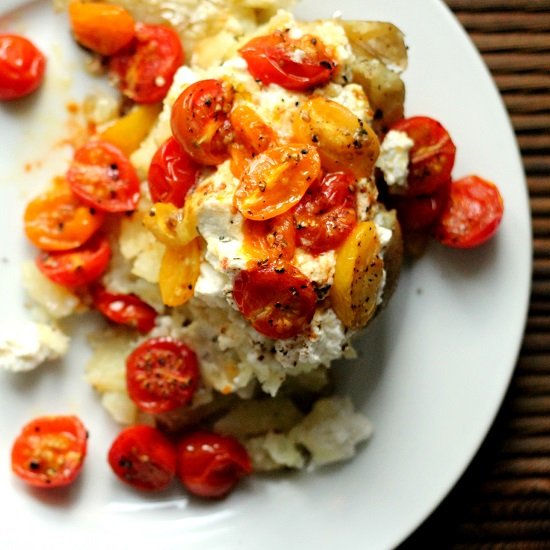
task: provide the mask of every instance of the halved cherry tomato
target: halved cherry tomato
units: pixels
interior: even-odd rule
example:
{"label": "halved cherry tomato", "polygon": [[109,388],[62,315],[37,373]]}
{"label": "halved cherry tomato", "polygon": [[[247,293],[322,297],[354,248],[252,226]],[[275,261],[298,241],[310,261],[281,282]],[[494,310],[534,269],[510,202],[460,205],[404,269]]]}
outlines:
{"label": "halved cherry tomato", "polygon": [[44,275],[54,282],[69,288],[74,288],[86,285],[96,280],[106,271],[111,255],[111,250],[108,239],[104,235],[96,234],[84,244],[77,248],[69,251],[50,252],[42,251],[36,259],[37,266]]}
{"label": "halved cherry tomato", "polygon": [[296,233],[299,246],[314,254],[318,254],[338,247],[352,230],[357,220],[356,208],[355,179],[351,174],[343,172],[334,172],[326,175],[323,179],[312,184],[294,211],[297,232]]}
{"label": "halved cherry tomato", "polygon": [[124,429],[113,442],[108,453],[108,462],[116,476],[124,482],[138,489],[151,491],[162,490],[169,486],[175,476],[177,469],[177,458],[175,445],[163,434],[156,428],[145,425],[135,425]]}
{"label": "halved cherry tomato", "polygon": [[112,56],[109,63],[109,71],[118,77],[120,90],[124,95],[138,103],[155,103],[163,100],[172,84],[174,76],[177,70],[184,62],[184,54],[180,39],[174,30],[166,26],[137,23],[135,27],[135,37],[133,43],[125,50]]}
{"label": "halved cherry tomato", "polygon": [[87,451],[87,441],[88,433],[81,421],[75,416],[46,416],[37,418],[25,425],[13,445],[11,455],[11,463],[13,472],[28,484],[41,488],[52,488],[65,486],[73,482],[80,473]]}
{"label": "halved cherry tomato", "polygon": [[285,145],[271,148],[255,157],[249,164],[243,173],[234,196],[235,205],[244,217],[254,220],[263,220],[271,218],[287,211],[300,201],[310,185],[319,178],[321,171],[321,162],[316,148],[308,145]]}
{"label": "halved cherry tomato", "polygon": [[107,291],[103,286],[98,284],[93,287],[91,292],[92,298],[95,308],[110,320],[116,323],[134,327],[140,332],[144,334],[149,332],[155,325],[155,321],[157,314],[156,310],[134,294],[117,294]]}
{"label": "halved cherry tomato", "polygon": [[77,1],[70,3],[68,8],[72,32],[76,40],[83,46],[103,56],[111,56],[130,44],[134,37],[134,19],[127,10],[111,4],[96,2],[83,2]]}
{"label": "halved cherry tomato", "polygon": [[87,241],[102,225],[105,217],[104,213],[81,203],[79,199],[67,188],[58,188],[34,198],[27,206],[24,213],[24,222],[25,232],[29,240],[40,249],[48,251],[63,251],[77,248]]}
{"label": "halved cherry tomato", "polygon": [[296,39],[290,37],[288,31],[277,31],[269,35],[254,38],[238,51],[247,62],[249,71],[254,78],[267,85],[273,83],[289,90],[304,91],[323,85],[330,81],[337,65],[326,47],[318,37],[311,35],[305,35]]}
{"label": "halved cherry tomato", "polygon": [[187,193],[196,181],[198,167],[194,161],[174,138],[170,137],[156,152],[150,164],[148,175],[148,181],[151,197],[154,203],[170,203],[179,208],[183,207]]}
{"label": "halved cherry tomato", "polygon": [[220,498],[228,494],[243,477],[252,473],[252,465],[246,449],[234,438],[204,431],[199,431],[184,436],[179,443],[177,448],[178,466],[178,476],[182,483],[192,494],[207,498]]}
{"label": "halved cherry tomato", "polygon": [[155,414],[169,411],[189,403],[194,395],[200,377],[196,355],[190,348],[180,341],[170,338],[152,338],[139,345],[128,357],[126,362],[127,368],[126,375],[128,392],[131,398],[142,411]]}
{"label": "halved cherry tomato", "polygon": [[140,193],[138,177],[128,158],[115,146],[105,141],[94,140],[89,142],[76,151],[72,162],[67,173],[67,178],[72,190],[83,202],[106,212],[120,212],[131,211],[136,208]]}
{"label": "halved cherry tomato", "polygon": [[42,52],[30,41],[22,36],[10,34],[0,34],[0,101],[19,99],[28,95],[36,90],[42,84],[46,65],[46,59]]}
{"label": "halved cherry tomato", "polygon": [[267,265],[241,271],[235,278],[233,288],[233,296],[238,307],[242,314],[252,325],[256,331],[272,339],[287,339],[296,336],[304,331],[311,321],[315,312],[316,302],[316,295],[310,282],[301,272],[290,264],[282,266]]}
{"label": "halved cherry tomato", "polygon": [[171,127],[173,135],[189,155],[200,164],[209,165],[218,165],[229,157],[229,144],[232,138],[232,132],[228,117],[232,107],[234,93],[232,87],[228,84],[219,80],[210,79],[199,81],[185,88],[173,105],[171,120]]}
{"label": "halved cherry tomato", "polygon": [[243,232],[244,238],[243,247],[245,254],[249,257],[261,262],[266,260],[277,261],[291,261],[295,252],[296,232],[292,213],[290,211],[263,221],[257,221],[245,219],[243,225]]}
{"label": "halved cherry tomato", "polygon": [[500,224],[504,209],[503,200],[496,185],[475,175],[471,175],[451,183],[448,202],[435,229],[435,236],[438,241],[447,246],[454,248],[471,248],[481,245],[495,234]]}
{"label": "halved cherry tomato", "polygon": [[404,132],[415,142],[409,153],[409,174],[407,180],[407,189],[406,194],[410,196],[429,195],[433,193],[450,179],[455,160],[456,148],[448,132],[438,121],[424,116],[417,116],[402,120],[393,125],[391,129]]}

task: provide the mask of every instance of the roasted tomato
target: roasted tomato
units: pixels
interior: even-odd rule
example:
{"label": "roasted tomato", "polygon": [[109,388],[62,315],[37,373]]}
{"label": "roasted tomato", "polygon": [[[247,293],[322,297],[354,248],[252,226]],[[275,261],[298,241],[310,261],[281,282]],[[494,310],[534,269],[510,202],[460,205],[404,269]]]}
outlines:
{"label": "roasted tomato", "polygon": [[111,250],[108,239],[104,235],[97,234],[84,244],[75,249],[67,251],[50,252],[42,251],[36,259],[37,266],[44,275],[57,284],[70,288],[74,288],[86,285],[96,280],[106,271],[111,255]]}
{"label": "roasted tomato", "polygon": [[179,443],[177,451],[178,462],[177,473],[183,485],[194,495],[207,498],[221,498],[228,494],[243,477],[252,473],[252,465],[246,449],[234,438],[217,434],[211,432],[199,431],[184,436]]}
{"label": "roasted tomato", "polygon": [[111,446],[108,455],[108,461],[114,473],[124,482],[138,489],[152,491],[165,489],[172,481],[176,474],[177,468],[177,458],[175,444],[157,429],[146,425],[136,425],[124,429],[117,437]]}
{"label": "roasted tomato", "polygon": [[229,157],[229,144],[232,138],[231,126],[228,118],[232,107],[234,91],[230,85],[219,80],[210,79],[199,81],[188,86],[179,96],[173,106],[171,118],[171,126],[174,137],[194,160],[201,164],[208,165],[218,165]]}
{"label": "roasted tomato", "polygon": [[118,78],[120,91],[127,97],[138,103],[156,103],[164,99],[173,81],[174,76],[177,70],[184,62],[184,54],[180,39],[174,30],[166,26],[137,23],[135,27],[135,39],[129,47],[111,57],[109,63],[109,71]]}
{"label": "roasted tomato", "polygon": [[68,7],[71,27],[75,39],[83,46],[103,56],[111,56],[130,44],[134,37],[134,20],[127,10],[111,4],[95,2],[87,3],[76,1],[70,3]]}
{"label": "roasted tomato", "polygon": [[183,207],[187,193],[196,181],[198,166],[188,154],[172,136],[157,150],[150,164],[148,175],[148,183],[151,196],[154,203],[170,203],[179,208]]}
{"label": "roasted tomato", "polygon": [[312,253],[317,254],[337,248],[355,226],[357,219],[356,209],[355,178],[350,174],[342,172],[328,173],[323,179],[312,184],[294,211],[294,217],[296,224],[296,232],[298,245]]}
{"label": "roasted tomato", "polygon": [[407,180],[407,189],[406,194],[410,196],[428,195],[432,194],[441,186],[446,184],[450,178],[455,159],[456,148],[449,134],[443,126],[435,120],[425,116],[419,116],[404,119],[393,125],[391,129],[406,133],[414,143],[409,153],[409,174]]}
{"label": "roasted tomato", "polygon": [[102,285],[96,284],[92,289],[91,293],[94,307],[110,320],[115,323],[125,325],[136,328],[140,332],[144,334],[149,332],[155,325],[155,321],[157,314],[156,310],[137,296],[133,294],[119,294],[108,292]]}
{"label": "roasted tomato", "polygon": [[233,288],[233,296],[240,311],[258,332],[272,339],[287,339],[296,336],[304,331],[309,325],[315,312],[316,304],[316,295],[310,282],[299,270],[289,264],[268,265],[241,271],[235,278]]}
{"label": "roasted tomato", "polygon": [[285,145],[271,148],[255,157],[249,164],[242,175],[234,197],[235,205],[244,217],[253,220],[264,220],[274,217],[287,211],[300,201],[310,185],[320,177],[321,171],[321,165],[319,155],[315,147],[304,145]]}
{"label": "roasted tomato", "polygon": [[37,89],[43,81],[46,64],[46,58],[34,44],[22,36],[10,34],[0,34],[0,101],[18,99],[28,95]]}
{"label": "roasted tomato", "polygon": [[34,419],[23,427],[22,431],[15,441],[12,448],[11,459],[12,469],[15,474],[32,486],[43,488],[52,488],[65,486],[73,482],[80,473],[87,451],[87,431],[81,421],[75,416],[47,416]]}
{"label": "roasted tomato", "polygon": [[189,347],[177,340],[169,338],[152,338],[142,343],[128,356],[126,374],[128,392],[131,398],[142,411],[155,414],[169,411],[189,403],[194,395],[200,377],[196,355]]}
{"label": "roasted tomato", "polygon": [[72,190],[82,201],[91,206],[107,212],[122,212],[135,210],[140,194],[138,177],[129,160],[116,146],[104,141],[93,140],[89,142],[75,152],[74,157],[67,174],[67,178]]}
{"label": "roasted tomato", "polygon": [[473,175],[452,182],[450,188],[449,199],[437,225],[435,229],[435,236],[439,242],[447,246],[455,248],[471,248],[481,245],[493,236],[499,227],[503,215],[504,207],[502,198],[498,189],[493,183]]}
{"label": "roasted tomato", "polygon": [[29,240],[40,249],[47,251],[65,251],[79,247],[89,239],[102,225],[105,217],[103,213],[82,203],[66,186],[61,186],[35,198],[28,204],[24,213],[24,222],[25,232]]}
{"label": "roasted tomato", "polygon": [[296,39],[290,37],[289,32],[277,31],[269,35],[254,38],[239,50],[242,57],[246,60],[249,71],[254,78],[265,84],[276,84],[289,90],[304,91],[328,83],[332,78],[336,65],[332,55],[318,37],[311,35],[305,35]]}

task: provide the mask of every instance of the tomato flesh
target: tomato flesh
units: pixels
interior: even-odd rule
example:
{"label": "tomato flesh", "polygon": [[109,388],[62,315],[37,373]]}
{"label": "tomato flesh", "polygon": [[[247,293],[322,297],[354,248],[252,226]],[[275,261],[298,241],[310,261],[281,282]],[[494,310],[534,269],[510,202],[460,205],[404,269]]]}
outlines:
{"label": "tomato flesh", "polygon": [[169,411],[188,404],[191,400],[198,386],[198,382],[200,377],[196,355],[189,347],[177,340],[170,338],[152,338],[139,345],[128,357],[126,363],[126,376],[128,393],[130,397],[142,411],[155,414]]}
{"label": "tomato flesh", "polygon": [[108,462],[116,476],[124,482],[140,490],[153,491],[163,490],[171,483],[176,473],[177,465],[176,447],[168,438],[157,429],[146,425],[136,425],[127,428],[120,433],[112,444],[108,453]]}
{"label": "tomato flesh", "polygon": [[30,41],[22,36],[10,34],[0,34],[0,101],[7,101],[22,98],[34,92],[41,84],[43,80],[46,66],[46,59],[42,52]]}
{"label": "tomato flesh", "polygon": [[246,449],[234,438],[210,432],[200,431],[185,435],[178,445],[178,476],[182,483],[192,494],[206,498],[221,498],[227,495],[243,477],[252,473],[252,465]]}
{"label": "tomato flesh", "polygon": [[52,488],[65,486],[70,484],[76,479],[80,472],[87,452],[87,430],[79,419],[75,416],[46,416],[37,418],[25,425],[13,445],[11,455],[12,471],[25,482],[35,487],[44,488]]}

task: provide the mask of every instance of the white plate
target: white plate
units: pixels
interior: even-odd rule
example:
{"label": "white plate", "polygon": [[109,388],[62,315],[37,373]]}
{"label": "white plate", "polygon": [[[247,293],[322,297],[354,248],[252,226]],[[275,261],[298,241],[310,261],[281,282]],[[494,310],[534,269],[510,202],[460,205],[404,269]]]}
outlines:
{"label": "white plate", "polygon": [[[56,548],[116,548],[117,541],[132,548],[185,548],[245,550],[364,548],[374,549],[394,547],[427,517],[455,483],[482,442],[505,393],[517,356],[526,314],[531,268],[531,236],[526,187],[515,139],[500,98],[478,54],[447,8],[438,0],[339,1],[338,6],[345,18],[389,19],[404,29],[410,49],[410,67],[406,74],[408,114],[429,114],[444,122],[459,148],[454,176],[476,172],[499,183],[507,209],[498,237],[481,249],[460,253],[433,246],[419,263],[406,270],[390,308],[375,322],[362,343],[362,356],[356,365],[342,364],[343,386],[375,423],[375,435],[352,462],[311,473],[252,479],[222,503],[205,503],[187,499],[177,490],[161,496],[143,496],[123,487],[111,475],[104,457],[117,428],[101,409],[93,392],[82,381],[85,344],[75,345],[66,361],[27,375],[0,374],[0,518],[0,547],[25,548],[55,539]],[[82,55],[71,41],[65,19],[50,12],[49,2],[30,3],[0,19],[0,29],[31,35],[50,58],[46,85],[39,95],[18,104],[0,106],[0,196],[2,200],[0,266],[1,303],[5,320],[24,316],[19,269],[22,261],[33,253],[22,237],[21,214],[25,201],[54,174],[60,172],[71,151],[56,144],[67,134],[67,101],[82,98],[85,90],[101,85],[81,72]],[[91,431],[90,455],[78,485],[65,492],[41,494],[27,489],[9,474],[9,448],[21,425],[36,414],[79,413]],[[332,16],[335,4],[327,0],[306,0],[296,10],[301,17]],[[38,158],[43,164],[27,174],[21,166]],[[25,2],[4,0],[2,12]]]}

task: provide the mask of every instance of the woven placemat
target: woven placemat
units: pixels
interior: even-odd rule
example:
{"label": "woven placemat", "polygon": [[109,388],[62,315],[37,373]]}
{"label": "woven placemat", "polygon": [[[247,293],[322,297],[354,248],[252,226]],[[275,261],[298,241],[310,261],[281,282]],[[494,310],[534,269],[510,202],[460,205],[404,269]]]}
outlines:
{"label": "woven placemat", "polygon": [[529,187],[534,239],[534,274],[528,321],[519,359],[509,391],[495,423],[477,456],[458,484],[432,516],[402,545],[402,550],[415,548],[496,548],[524,550],[550,548],[550,0],[446,0],[481,52],[500,90],[510,114],[521,150]]}

